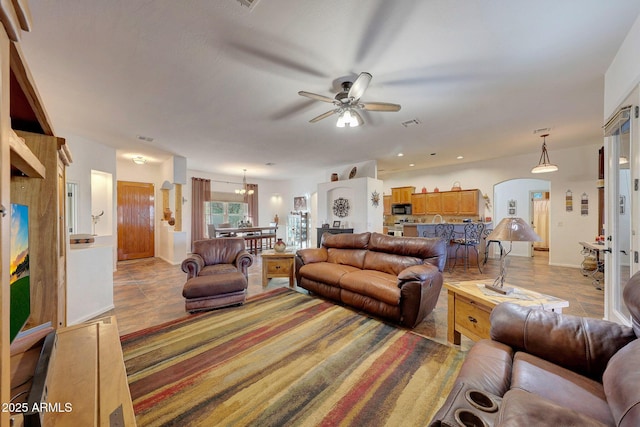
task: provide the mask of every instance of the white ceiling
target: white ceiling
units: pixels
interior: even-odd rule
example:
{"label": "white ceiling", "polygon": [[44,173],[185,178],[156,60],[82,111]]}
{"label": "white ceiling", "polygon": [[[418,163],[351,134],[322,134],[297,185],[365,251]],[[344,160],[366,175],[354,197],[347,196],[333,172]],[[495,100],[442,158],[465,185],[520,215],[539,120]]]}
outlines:
{"label": "white ceiling", "polygon": [[[541,140],[534,130],[551,127],[551,136],[546,140],[553,161],[553,150],[601,142],[603,117],[603,75],[640,11],[639,0],[393,0],[260,0],[251,11],[234,0],[29,0],[33,21],[33,32],[23,34],[22,48],[57,135],[75,135],[118,148],[118,156],[145,155],[160,162],[172,154],[186,156],[189,169],[239,176],[246,167],[248,177],[295,178],[336,166],[376,159],[382,176],[393,171],[438,166],[531,152],[533,166],[539,156]],[[374,77],[361,101],[401,103],[401,112],[366,112],[364,127],[336,129],[336,115],[311,125],[308,120],[332,108],[331,104],[301,98],[296,92],[303,90],[333,97],[342,79],[367,70]],[[422,124],[406,128],[400,123],[417,118]],[[155,138],[151,143],[138,140],[137,135]]]}

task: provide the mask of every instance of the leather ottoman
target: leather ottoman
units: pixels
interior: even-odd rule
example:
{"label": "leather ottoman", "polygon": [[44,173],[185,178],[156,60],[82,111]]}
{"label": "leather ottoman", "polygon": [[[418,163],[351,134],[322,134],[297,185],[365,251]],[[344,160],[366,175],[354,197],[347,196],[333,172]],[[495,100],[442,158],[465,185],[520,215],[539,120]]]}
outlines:
{"label": "leather ottoman", "polygon": [[184,285],[182,294],[185,298],[185,309],[190,312],[206,310],[234,305],[239,305],[243,304],[246,298],[246,290],[248,285],[246,277],[239,271],[233,272],[225,272],[211,275],[199,276],[189,279]]}

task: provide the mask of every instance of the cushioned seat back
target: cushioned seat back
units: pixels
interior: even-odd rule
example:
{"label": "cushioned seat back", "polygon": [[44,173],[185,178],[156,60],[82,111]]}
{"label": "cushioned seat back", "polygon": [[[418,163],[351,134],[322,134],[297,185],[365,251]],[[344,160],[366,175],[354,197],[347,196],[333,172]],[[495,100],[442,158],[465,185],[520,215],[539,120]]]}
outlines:
{"label": "cushioned seat back", "polygon": [[414,265],[419,265],[423,263],[422,259],[414,257],[403,256],[399,255],[373,251],[368,251],[364,260],[364,269],[381,271],[396,276],[405,269]]}
{"label": "cushioned seat back", "polygon": [[234,263],[238,253],[245,250],[245,243],[243,238],[218,238],[216,239],[212,239],[202,240],[194,242],[194,248],[193,253],[200,255],[204,259],[205,265],[220,264],[230,264]]}
{"label": "cushioned seat back", "polygon": [[322,246],[326,248],[328,253],[327,260],[328,262],[346,265],[350,265],[357,268],[363,268],[364,258],[367,251],[366,249],[368,245],[370,232],[357,234],[335,234],[325,233],[322,237]]}
{"label": "cushioned seat back", "polygon": [[[414,265],[416,259],[420,261],[417,263],[428,263],[437,267],[440,272],[443,271],[446,258],[446,246],[445,242],[437,238],[403,237],[388,236],[380,233],[372,233],[369,242],[368,249],[373,252],[395,255],[398,257],[389,257],[388,261],[396,264],[395,270],[404,266]],[[377,263],[381,261],[381,258],[370,252],[365,259],[365,269],[369,261]]]}
{"label": "cushioned seat back", "polygon": [[[640,340],[636,339],[621,349],[611,358],[603,375],[603,384],[608,403],[617,426],[640,426],[640,368]],[[640,271],[631,277],[624,288],[623,297],[632,318],[632,326],[636,336],[640,336]]]}
{"label": "cushioned seat back", "polygon": [[603,385],[608,404],[617,426],[624,427],[636,427],[640,425],[640,340],[635,340],[621,349],[611,358],[603,376]]}
{"label": "cushioned seat back", "polygon": [[623,296],[626,305],[632,317],[632,326],[637,337],[640,337],[640,271],[631,277],[624,289]]}

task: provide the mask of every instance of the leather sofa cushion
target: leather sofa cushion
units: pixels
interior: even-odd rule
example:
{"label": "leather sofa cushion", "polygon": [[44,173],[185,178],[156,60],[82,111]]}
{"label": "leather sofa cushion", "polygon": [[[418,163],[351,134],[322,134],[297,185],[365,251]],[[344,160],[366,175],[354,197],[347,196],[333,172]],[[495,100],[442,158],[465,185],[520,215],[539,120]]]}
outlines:
{"label": "leather sofa cushion", "polygon": [[613,418],[607,402],[602,384],[579,374],[527,353],[517,352],[514,357],[511,384],[511,388],[521,389],[544,397],[559,405],[586,415],[609,425],[613,425]]}
{"label": "leather sofa cushion", "polygon": [[397,277],[383,272],[372,270],[362,270],[344,274],[340,280],[340,287],[358,294],[372,298],[386,303],[395,306],[399,305],[400,299],[400,290],[397,284]]}
{"label": "leather sofa cushion", "polygon": [[502,427],[540,426],[577,427],[605,426],[606,425],[584,414],[570,410],[543,397],[528,393],[517,389],[513,389],[506,393],[503,399],[496,424]]}
{"label": "leather sofa cushion", "polygon": [[300,276],[318,282],[324,283],[331,286],[338,287],[341,278],[344,274],[356,271],[361,271],[357,268],[352,266],[332,263],[328,262],[316,262],[318,263],[307,264],[301,267],[299,271]]}
{"label": "leather sofa cushion", "polygon": [[239,270],[232,264],[216,264],[212,265],[207,265],[199,272],[199,276],[203,276],[210,275],[225,273],[238,272]]}
{"label": "leather sofa cushion", "polygon": [[189,279],[184,285],[182,294],[185,298],[189,299],[206,297],[231,293],[233,292],[242,291],[247,288],[247,279],[243,274],[237,271],[230,273],[223,273],[215,275],[199,276]]}
{"label": "leather sofa cushion", "polygon": [[617,352],[611,359],[603,375],[603,385],[607,400],[613,416],[618,426],[640,426],[640,389],[638,386],[640,383],[640,340],[635,340]]}
{"label": "leather sofa cushion", "polygon": [[352,266],[362,270],[364,263],[365,255],[367,251],[363,249],[351,249],[329,248],[328,251],[327,262]]}
{"label": "leather sofa cushion", "polygon": [[376,270],[397,276],[405,269],[411,266],[422,264],[422,259],[406,256],[397,255],[392,253],[388,253],[369,251],[365,254],[363,268],[369,270]]}

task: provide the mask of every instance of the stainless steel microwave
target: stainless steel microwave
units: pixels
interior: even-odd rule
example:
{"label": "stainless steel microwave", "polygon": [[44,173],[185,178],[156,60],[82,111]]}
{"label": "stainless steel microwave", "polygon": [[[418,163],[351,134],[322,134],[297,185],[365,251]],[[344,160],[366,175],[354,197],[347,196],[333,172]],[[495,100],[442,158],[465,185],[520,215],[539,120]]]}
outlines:
{"label": "stainless steel microwave", "polygon": [[396,204],[392,205],[392,214],[397,215],[411,215],[412,213],[412,205],[410,204]]}

